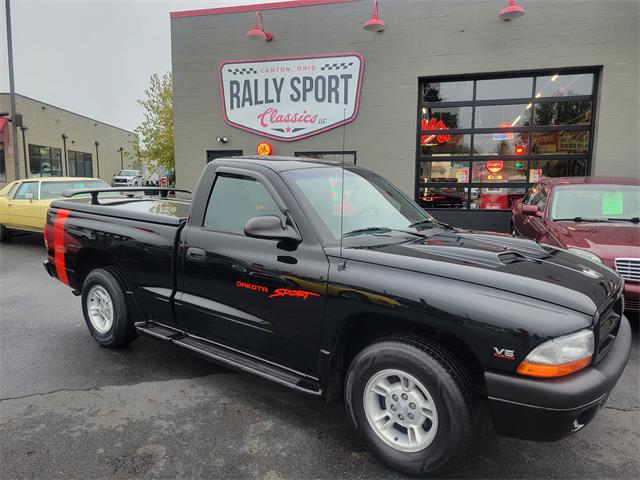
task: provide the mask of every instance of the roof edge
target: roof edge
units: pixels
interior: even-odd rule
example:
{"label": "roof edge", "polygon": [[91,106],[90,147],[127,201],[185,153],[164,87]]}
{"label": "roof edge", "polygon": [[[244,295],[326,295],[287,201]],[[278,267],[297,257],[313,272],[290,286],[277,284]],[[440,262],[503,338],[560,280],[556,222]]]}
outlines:
{"label": "roof edge", "polygon": [[253,4],[214,8],[171,12],[169,18],[180,18],[198,16],[217,15],[222,14],[269,10],[323,5],[333,4],[350,3],[356,0],[290,0],[288,1],[276,2],[257,4]]}
{"label": "roof edge", "polygon": [[[130,134],[138,136],[138,135],[135,131],[131,131],[126,129],[103,121],[98,119],[93,118],[83,114],[78,113],[62,107],[48,103],[44,101],[25,95],[16,92],[15,95],[34,102],[37,102],[43,105],[54,108],[85,119],[102,124],[102,125],[120,130]],[[8,92],[4,92],[0,91],[0,95],[12,95]]]}

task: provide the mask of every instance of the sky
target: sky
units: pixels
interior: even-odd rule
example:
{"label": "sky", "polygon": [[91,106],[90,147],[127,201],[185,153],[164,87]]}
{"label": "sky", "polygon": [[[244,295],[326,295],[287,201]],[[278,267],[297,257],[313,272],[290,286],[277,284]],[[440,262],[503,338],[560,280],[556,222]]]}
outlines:
{"label": "sky", "polygon": [[[144,96],[151,74],[171,71],[170,11],[175,11],[270,2],[283,0],[11,0],[11,8],[15,86],[17,93],[132,131],[142,121],[142,111],[136,101]],[[7,41],[5,6],[2,0],[0,12],[0,92],[9,92]]]}

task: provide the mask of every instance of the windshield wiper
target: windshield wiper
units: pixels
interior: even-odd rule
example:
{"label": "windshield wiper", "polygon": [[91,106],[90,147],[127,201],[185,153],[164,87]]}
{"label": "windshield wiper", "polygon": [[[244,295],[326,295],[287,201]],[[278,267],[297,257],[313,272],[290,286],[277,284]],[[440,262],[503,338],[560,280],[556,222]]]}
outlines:
{"label": "windshield wiper", "polygon": [[343,234],[343,237],[349,237],[369,233],[389,233],[392,229],[385,227],[366,227],[368,228],[357,229]]}
{"label": "windshield wiper", "polygon": [[426,219],[415,222],[409,225],[407,228],[416,228],[422,226],[424,226],[428,224],[438,226],[445,229],[451,230],[454,228],[449,225],[443,222],[440,222],[434,218],[432,219]]}
{"label": "windshield wiper", "polygon": [[613,221],[611,222],[619,221],[636,223],[640,223],[640,217],[633,217],[631,218],[609,218],[608,221]]}
{"label": "windshield wiper", "polygon": [[570,218],[554,219],[554,221],[564,221],[585,222],[602,222],[606,223],[610,221],[607,219],[603,219],[583,217],[578,216],[576,217]]}
{"label": "windshield wiper", "polygon": [[368,228],[357,229],[343,234],[343,238],[350,237],[363,234],[375,234],[379,233],[382,234],[392,232],[399,232],[423,238],[427,237],[419,232],[415,232],[402,229],[394,229],[386,227],[366,227]]}

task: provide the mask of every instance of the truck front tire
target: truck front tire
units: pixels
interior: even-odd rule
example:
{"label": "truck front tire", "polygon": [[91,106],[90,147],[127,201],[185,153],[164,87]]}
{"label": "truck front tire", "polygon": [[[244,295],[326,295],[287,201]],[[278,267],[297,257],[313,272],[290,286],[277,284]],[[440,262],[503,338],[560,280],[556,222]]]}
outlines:
{"label": "truck front tire", "polygon": [[101,345],[106,347],[115,348],[127,345],[137,337],[137,333],[128,313],[128,309],[124,289],[119,281],[113,273],[106,269],[96,269],[89,273],[85,280],[82,291],[82,304],[84,317],[90,332],[94,339]]}
{"label": "truck front tire", "polygon": [[463,366],[443,347],[419,337],[391,337],[368,346],[357,355],[351,364],[345,380],[345,399],[348,415],[353,426],[380,461],[389,467],[404,474],[418,476],[441,474],[457,464],[470,446],[474,430],[474,391],[471,380]]}

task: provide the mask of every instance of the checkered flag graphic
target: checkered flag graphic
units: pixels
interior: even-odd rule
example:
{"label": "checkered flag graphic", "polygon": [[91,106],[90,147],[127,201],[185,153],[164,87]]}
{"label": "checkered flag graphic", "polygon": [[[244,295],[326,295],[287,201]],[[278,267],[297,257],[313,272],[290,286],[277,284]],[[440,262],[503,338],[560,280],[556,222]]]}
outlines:
{"label": "checkered flag graphic", "polygon": [[228,71],[234,75],[255,74],[259,73],[254,68],[248,67],[250,68],[244,68],[228,69]]}
{"label": "checkered flag graphic", "polygon": [[321,67],[321,71],[329,70],[343,70],[348,68],[354,65],[354,62],[344,62],[342,63],[336,63],[330,64],[328,63]]}

